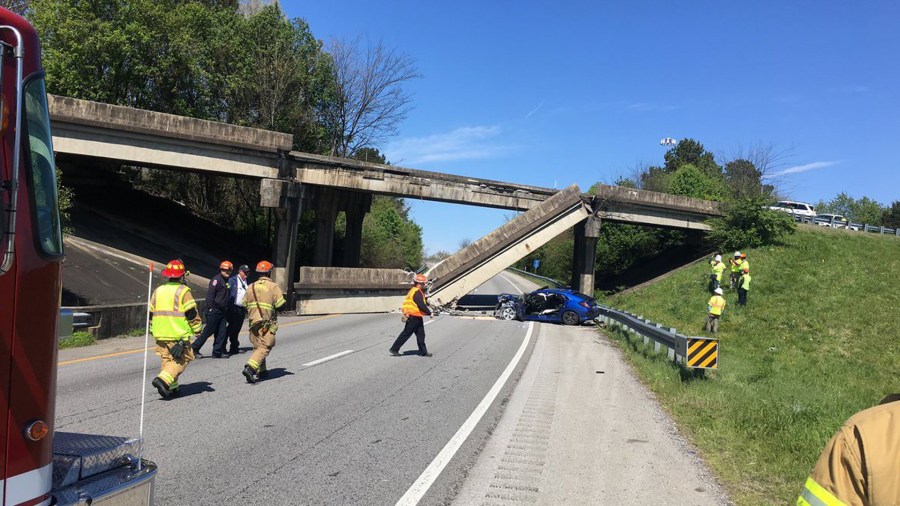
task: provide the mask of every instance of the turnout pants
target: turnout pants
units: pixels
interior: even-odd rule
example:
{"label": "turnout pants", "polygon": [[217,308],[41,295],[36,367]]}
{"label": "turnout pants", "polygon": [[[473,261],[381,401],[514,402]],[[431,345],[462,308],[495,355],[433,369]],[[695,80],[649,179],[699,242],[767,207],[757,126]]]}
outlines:
{"label": "turnout pants", "polygon": [[179,387],[177,380],[180,374],[183,373],[187,366],[194,358],[193,350],[191,346],[186,346],[182,360],[178,361],[173,358],[169,350],[178,341],[162,341],[156,340],[156,353],[161,359],[161,370],[157,377],[164,381],[171,391]]}
{"label": "turnout pants", "polygon": [[264,372],[267,370],[266,365],[266,359],[272,349],[275,345],[276,339],[274,330],[264,327],[255,329],[251,324],[249,338],[254,349],[252,354],[247,363],[257,372]]}
{"label": "turnout pants", "polygon": [[424,321],[422,317],[416,316],[409,316],[406,322],[403,330],[398,336],[390,350],[398,353],[400,349],[414,332],[416,336],[419,354],[424,355],[427,353],[425,341],[425,336]]}
{"label": "turnout pants", "polygon": [[200,335],[194,343],[193,348],[193,352],[199,352],[206,341],[211,335],[215,335],[213,345],[212,356],[219,356],[225,353],[226,333],[226,311],[218,309],[208,309],[206,317],[206,325]]}

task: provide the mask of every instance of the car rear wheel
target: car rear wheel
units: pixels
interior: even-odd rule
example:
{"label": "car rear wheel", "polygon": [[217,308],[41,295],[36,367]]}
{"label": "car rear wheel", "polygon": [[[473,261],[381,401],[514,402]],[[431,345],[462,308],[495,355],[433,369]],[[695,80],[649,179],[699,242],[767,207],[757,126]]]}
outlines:
{"label": "car rear wheel", "polygon": [[571,311],[567,311],[562,314],[562,320],[564,324],[569,325],[576,325],[580,323],[580,319],[576,312]]}
{"label": "car rear wheel", "polygon": [[501,309],[499,314],[501,319],[506,320],[511,320],[515,319],[516,314],[514,308],[507,306]]}

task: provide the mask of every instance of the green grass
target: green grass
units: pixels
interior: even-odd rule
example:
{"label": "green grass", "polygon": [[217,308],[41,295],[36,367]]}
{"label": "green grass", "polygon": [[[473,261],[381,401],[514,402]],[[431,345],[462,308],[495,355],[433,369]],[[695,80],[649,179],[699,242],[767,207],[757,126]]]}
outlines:
{"label": "green grass", "polygon": [[69,337],[59,341],[59,349],[73,348],[87,346],[94,344],[95,341],[91,333],[80,331],[76,331]]}
{"label": "green grass", "polygon": [[147,330],[143,327],[139,328],[136,328],[132,329],[125,334],[126,335],[118,336],[119,337],[123,338],[127,337],[131,337],[144,336]]}
{"label": "green grass", "polygon": [[[665,354],[655,355],[638,343],[629,343],[621,334],[611,332],[640,376],[698,448],[738,505],[792,504],[826,442],[851,414],[873,405],[889,393],[900,392],[898,339],[900,335],[900,242],[897,238],[806,227],[785,240],[785,244],[748,251],[753,279],[747,307],[736,307],[736,293],[726,290],[728,305],[717,336],[720,340],[719,371],[712,371],[702,378],[685,373],[665,359]],[[702,335],[708,294],[705,290],[708,266],[701,264],[682,270],[655,284],[631,293],[605,299],[612,307],[627,310],[678,329],[684,335]]]}

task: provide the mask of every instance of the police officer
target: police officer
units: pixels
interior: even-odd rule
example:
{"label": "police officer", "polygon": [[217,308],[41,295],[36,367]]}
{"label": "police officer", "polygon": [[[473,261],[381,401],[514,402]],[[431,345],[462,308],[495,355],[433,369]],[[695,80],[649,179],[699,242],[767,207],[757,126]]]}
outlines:
{"label": "police officer", "polygon": [[165,400],[179,393],[178,377],[195,357],[189,340],[200,331],[202,323],[189,287],[184,284],[185,266],[181,260],[171,260],[161,274],[168,279],[166,283],[155,290],[149,302],[149,310],[152,316],[151,332],[156,342],[156,354],[161,358],[161,371],[151,383]]}
{"label": "police officer", "polygon": [[275,336],[277,329],[277,310],[286,303],[283,293],[277,285],[269,278],[273,265],[267,261],[260,261],[256,267],[256,271],[260,276],[258,280],[249,286],[243,300],[243,304],[248,312],[250,323],[250,340],[254,349],[242,372],[248,383],[255,383],[259,378],[268,376],[266,364],[266,359],[275,344]]}
{"label": "police officer", "polygon": [[238,273],[232,276],[229,281],[230,296],[229,296],[228,319],[226,332],[229,342],[228,351],[228,355],[238,354],[240,350],[239,343],[239,334],[246,315],[246,309],[243,305],[243,299],[247,290],[248,285],[247,274],[250,270],[247,265],[241,265],[238,269]]}
{"label": "police officer", "polygon": [[896,505],[900,504],[900,482],[897,478],[900,464],[900,395],[894,394],[883,399],[879,405],[862,411],[849,418],[826,446],[806,482],[797,501],[797,506]]}
{"label": "police officer", "polygon": [[424,316],[427,315],[433,318],[432,313],[426,302],[423,289],[428,279],[422,274],[417,274],[414,279],[414,285],[408,292],[401,309],[405,319],[405,326],[389,350],[391,356],[400,356],[399,351],[412,334],[416,333],[419,355],[427,357],[434,355],[428,352],[425,342]]}
{"label": "police officer", "polygon": [[226,335],[226,323],[230,292],[228,281],[233,267],[232,263],[226,260],[220,263],[220,272],[210,280],[206,297],[206,324],[202,332],[193,345],[193,350],[198,358],[203,358],[200,350],[210,335],[215,335],[213,345],[212,358],[226,358],[230,357],[225,353]]}

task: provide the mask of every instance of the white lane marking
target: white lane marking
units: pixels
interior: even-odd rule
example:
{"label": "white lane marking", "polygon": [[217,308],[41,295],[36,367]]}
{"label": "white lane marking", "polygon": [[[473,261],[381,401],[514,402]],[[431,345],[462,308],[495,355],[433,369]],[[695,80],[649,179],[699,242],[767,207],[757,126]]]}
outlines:
{"label": "white lane marking", "polygon": [[52,463],[46,466],[11,477],[6,480],[5,487],[7,495],[6,500],[6,504],[17,504],[37,498],[49,492],[51,488],[52,470]]}
{"label": "white lane marking", "polygon": [[484,398],[468,418],[435,458],[396,504],[400,506],[412,506],[418,503],[468,437],[495,399],[511,374],[515,369],[524,353],[530,341],[533,329],[533,322],[529,322],[527,331],[521,346],[504,371]]}
{"label": "white lane marking", "polygon": [[320,364],[340,357],[354,352],[354,350],[345,350],[345,351],[332,355],[310,362],[302,364],[302,367],[308,367]]}
{"label": "white lane marking", "polygon": [[518,291],[520,295],[524,293],[521,289],[510,280],[506,278],[502,273],[497,275],[507,282],[511,285]]}

